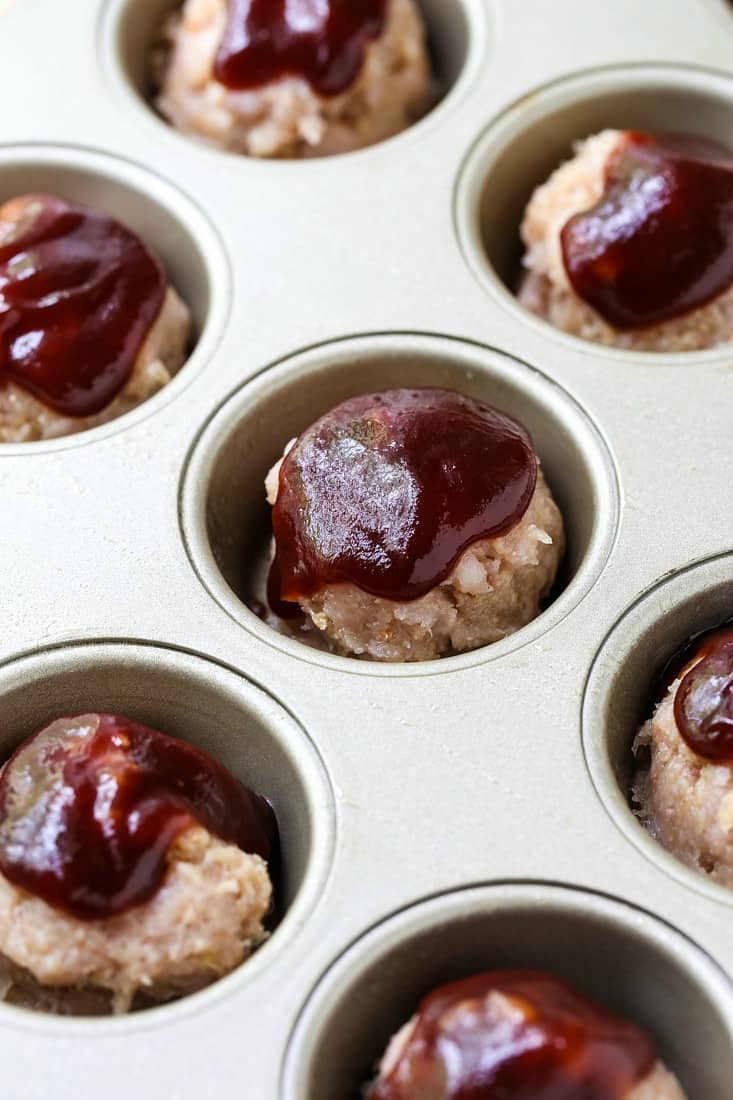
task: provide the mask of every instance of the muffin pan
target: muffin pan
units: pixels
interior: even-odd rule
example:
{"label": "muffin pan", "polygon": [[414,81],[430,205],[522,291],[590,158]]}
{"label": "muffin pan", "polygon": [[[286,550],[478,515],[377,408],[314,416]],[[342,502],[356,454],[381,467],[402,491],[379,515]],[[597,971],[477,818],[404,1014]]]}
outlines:
{"label": "muffin pan", "polygon": [[[0,4],[0,80],[8,103],[0,130],[0,197],[43,187],[118,213],[160,252],[197,318],[197,345],[171,387],[131,414],[90,433],[50,443],[0,447],[0,608],[0,703],[3,754],[49,717],[68,709],[110,707],[200,742],[273,798],[286,848],[282,906],[269,941],[247,964],[201,994],[127,1018],[62,1019],[0,1005],[4,1092],[27,1100],[170,1095],[185,1100],[213,1093],[256,1100],[353,1100],[390,1030],[431,986],[482,966],[544,965],[648,1027],[693,1100],[730,1100],[733,1083],[733,895],[688,872],[654,844],[631,814],[626,796],[630,746],[658,669],[686,635],[733,614],[730,559],[732,352],[725,348],[683,356],[637,355],[587,345],[555,332],[520,309],[506,288],[518,261],[517,222],[530,190],[578,139],[603,125],[690,128],[728,140],[733,107],[733,9],[722,0],[580,4],[577,0],[447,0],[424,2],[446,93],[436,109],[407,133],[363,152],[316,162],[258,162],[208,150],[173,133],[146,105],[141,51],[169,2],[76,0],[72,9],[42,0]],[[273,632],[242,601],[266,549],[263,474],[290,436],[342,396],[404,382],[449,385],[494,402],[529,426],[568,525],[570,555],[556,598],[533,624],[496,646],[425,665],[385,666],[335,657]]]}

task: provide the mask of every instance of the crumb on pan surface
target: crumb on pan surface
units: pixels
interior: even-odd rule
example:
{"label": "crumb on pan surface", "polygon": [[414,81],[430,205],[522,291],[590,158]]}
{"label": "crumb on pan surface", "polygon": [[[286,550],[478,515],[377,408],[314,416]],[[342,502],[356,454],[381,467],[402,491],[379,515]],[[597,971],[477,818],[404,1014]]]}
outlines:
{"label": "crumb on pan surface", "polygon": [[677,318],[633,331],[620,331],[611,326],[572,289],[564,266],[560,236],[563,227],[573,215],[588,210],[601,199],[605,186],[604,176],[606,161],[622,144],[624,131],[606,130],[577,144],[572,158],[555,170],[547,182],[536,188],[526,209],[520,233],[525,247],[523,262],[525,271],[518,293],[519,301],[529,310],[562,331],[588,341],[623,349],[667,353],[689,352],[717,346],[733,340],[733,286],[705,305]]}
{"label": "crumb on pan surface", "polygon": [[389,0],[386,23],[382,35],[368,44],[360,74],[345,92],[327,98],[316,93],[305,79],[294,77],[280,79],[255,90],[235,91],[218,82],[213,75],[216,56],[225,31],[227,18],[227,0],[187,0],[168,22],[154,57],[155,83],[159,86],[158,109],[178,131],[224,149],[253,156],[294,158],[343,153],[374,144],[405,129],[428,110],[432,97],[431,75],[423,23],[414,0]]}
{"label": "crumb on pan surface", "polygon": [[[405,603],[371,595],[349,583],[326,586],[311,599],[301,601],[301,607],[335,653],[388,662],[422,661],[477,648],[512,634],[537,616],[542,600],[552,588],[565,547],[564,527],[561,515],[540,468],[535,492],[521,520],[503,536],[476,541],[465,551],[447,579],[423,597]],[[280,462],[269,472],[266,483],[270,505],[276,500]]]}
{"label": "crumb on pan surface", "polygon": [[[263,925],[273,894],[266,864],[259,856],[247,854],[196,826],[181,834],[168,851],[168,869],[162,886],[150,901],[115,917],[85,922],[54,908],[11,883],[0,873],[0,952],[11,965],[5,991],[16,981],[57,989],[62,1012],[64,991],[95,987],[110,993],[114,1012],[126,1012],[139,992],[151,1001],[163,1001],[201,988],[237,967],[267,937]],[[22,970],[19,980],[14,968]]]}
{"label": "crumb on pan surface", "polygon": [[687,865],[725,886],[733,888],[733,767],[724,763],[714,763],[693,752],[681,736],[674,715],[674,701],[681,682],[680,677],[672,683],[651,719],[640,728],[634,743],[634,752],[642,759],[650,756],[650,764],[637,775],[632,792],[638,814],[644,825],[660,844]]}
{"label": "crumb on pan surface", "polygon": [[[111,421],[135,408],[164,388],[185,362],[191,336],[191,317],[187,307],[173,288],[168,286],[160,313],[152,326],[138,355],[131,375],[121,392],[100,412],[92,416],[77,418],[65,416],[46,405],[22,387],[11,381],[0,381],[0,443],[24,443],[56,438],[78,433]],[[33,202],[24,197],[0,205],[0,244],[8,242],[36,216]]]}

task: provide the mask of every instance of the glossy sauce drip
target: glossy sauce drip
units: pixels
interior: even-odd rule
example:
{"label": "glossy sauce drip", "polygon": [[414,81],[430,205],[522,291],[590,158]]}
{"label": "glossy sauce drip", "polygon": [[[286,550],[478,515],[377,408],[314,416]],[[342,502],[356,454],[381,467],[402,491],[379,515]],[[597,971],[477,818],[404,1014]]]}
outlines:
{"label": "glossy sauce drip", "polygon": [[388,0],[229,0],[229,13],[225,34],[215,61],[214,75],[219,82],[234,90],[253,89],[288,76],[304,78],[316,92],[324,96],[333,96],[346,90],[355,80],[361,68],[368,42],[381,35]]}
{"label": "glossy sauce drip", "polygon": [[625,1100],[629,1090],[649,1074],[657,1060],[651,1040],[639,1028],[601,1009],[552,976],[534,971],[500,971],[481,975],[440,988],[422,1000],[405,1048],[367,1095],[369,1100],[420,1100],[427,1095],[456,1100]]}
{"label": "glossy sauce drip", "polygon": [[606,190],[596,206],[571,218],[562,229],[561,240],[565,267],[573,289],[611,325],[622,330],[649,326],[681,316],[711,301],[733,284],[733,153],[715,143],[688,136],[654,136],[630,132],[606,164]]}
{"label": "glossy sauce drip", "polygon": [[475,541],[507,533],[523,516],[535,491],[538,463],[524,428],[491,408],[458,393],[433,389],[403,389],[352,398],[329,412],[299,437],[283,461],[272,519],[276,551],[270,582],[270,600],[276,612],[282,601],[294,602],[310,596],[327,584],[350,583],[375,596],[402,601],[418,599],[446,578],[464,551]]}
{"label": "glossy sauce drip", "polygon": [[653,706],[658,705],[664,698],[674,681],[682,678],[697,658],[698,651],[704,652],[709,641],[713,642],[718,634],[733,630],[733,619],[728,619],[716,626],[693,634],[666,662],[655,684],[653,700]]}
{"label": "glossy sauce drip", "polygon": [[675,696],[674,713],[677,726],[688,747],[696,754],[712,762],[733,764],[733,626],[729,625],[698,638],[692,653],[686,652],[690,658],[680,670],[682,680]]}
{"label": "glossy sauce drip", "polygon": [[19,212],[18,228],[12,227],[8,237],[0,220],[0,383],[11,380],[61,415],[78,418],[94,415],[107,406],[127,384],[144,341],[161,310],[166,290],[166,277],[161,265],[133,233],[109,216],[47,195],[32,195],[13,201]]}
{"label": "glossy sauce drip", "polygon": [[21,744],[0,775],[0,869],[9,880],[56,907],[84,920],[111,917],[151,898],[164,880],[167,850],[179,834],[198,823],[223,840],[266,859],[276,853],[278,832],[274,813],[266,800],[248,790],[211,757],[189,744],[157,732],[121,716],[104,714],[57,721]]}

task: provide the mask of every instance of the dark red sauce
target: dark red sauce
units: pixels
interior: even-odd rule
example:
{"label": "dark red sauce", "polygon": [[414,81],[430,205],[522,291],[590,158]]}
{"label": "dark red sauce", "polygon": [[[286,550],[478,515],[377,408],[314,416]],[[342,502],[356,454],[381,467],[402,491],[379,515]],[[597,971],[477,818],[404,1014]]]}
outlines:
{"label": "dark red sauce", "polygon": [[419,598],[446,578],[464,551],[475,541],[504,534],[522,518],[535,490],[538,466],[529,436],[521,426],[489,407],[458,393],[436,389],[403,389],[353,398],[336,407],[303,433],[287,455],[281,468],[278,495],[272,516],[276,550],[270,587],[270,601],[296,602],[333,583],[350,583],[373,595],[403,602]]}
{"label": "dark red sauce", "polygon": [[711,301],[733,284],[733,152],[710,141],[682,135],[655,136],[630,132],[606,165],[606,191],[596,206],[569,219],[561,233],[565,268],[574,290],[610,324],[620,330],[650,326],[685,314]]}
{"label": "dark red sauce", "polygon": [[23,743],[10,759],[0,777],[0,868],[8,880],[81,919],[109,918],[151,898],[164,880],[167,850],[178,835],[197,822],[218,837],[266,860],[276,852],[278,832],[274,813],[266,800],[247,789],[210,756],[189,744],[157,732],[119,715],[102,714],[50,725]]}
{"label": "dark red sauce", "polygon": [[733,630],[733,619],[728,619],[713,627],[693,634],[666,662],[656,682],[653,700],[654,706],[658,705],[664,698],[674,681],[682,677],[697,658],[698,651],[704,650],[709,639],[713,639],[720,633],[729,629]]}
{"label": "dark red sauce", "polygon": [[[386,1076],[369,1089],[368,1100],[421,1100],[426,1096],[441,1096],[448,1100],[624,1100],[628,1091],[650,1073],[657,1059],[651,1041],[641,1029],[601,1009],[553,976],[533,971],[501,971],[479,975],[438,989],[422,1001],[406,1048]],[[511,1000],[512,1012],[506,1012],[506,1002],[490,997],[493,992]]]}
{"label": "dark red sauce", "polygon": [[675,697],[674,710],[676,724],[683,738],[691,750],[701,757],[714,762],[733,764],[733,624],[704,635],[698,640],[684,668],[678,670],[684,674]]}
{"label": "dark red sauce", "polygon": [[100,412],[116,397],[129,379],[138,354],[161,309],[166,291],[166,276],[158,261],[132,232],[107,215],[46,195],[31,195],[15,201],[29,204],[16,232],[0,246],[0,382],[13,381],[60,414],[80,419]]}
{"label": "dark red sauce", "polygon": [[287,76],[302,77],[321,95],[330,96],[343,92],[354,82],[362,65],[367,44],[380,35],[384,25],[387,0],[299,0],[229,0],[229,15],[225,34],[216,59],[214,73],[218,81],[235,90],[253,89]]}
{"label": "dark red sauce", "polygon": [[282,590],[281,563],[279,556],[276,552],[270,567],[267,584],[267,603],[271,611],[283,619],[293,621],[303,618],[303,613],[299,604],[282,599],[280,594]]}

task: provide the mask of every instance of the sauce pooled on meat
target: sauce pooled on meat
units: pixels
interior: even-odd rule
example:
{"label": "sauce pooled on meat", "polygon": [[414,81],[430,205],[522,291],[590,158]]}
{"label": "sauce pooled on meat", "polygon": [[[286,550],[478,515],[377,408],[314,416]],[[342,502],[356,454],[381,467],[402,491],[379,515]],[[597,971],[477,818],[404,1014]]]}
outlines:
{"label": "sauce pooled on meat", "polygon": [[219,82],[234,90],[254,89],[285,77],[302,77],[322,96],[332,96],[345,91],[357,78],[369,42],[381,34],[385,19],[387,0],[299,0],[298,4],[286,0],[230,0],[226,31],[216,58],[214,74]]}
{"label": "sauce pooled on meat", "polygon": [[107,215],[46,194],[23,197],[28,204],[17,230],[4,238],[0,233],[0,383],[12,381],[61,415],[80,418],[99,413],[119,394],[132,374],[136,358],[163,305],[167,282],[161,265],[132,231]]}
{"label": "sauce pooled on meat", "polygon": [[265,799],[248,790],[209,755],[189,744],[164,735],[119,715],[101,714],[53,723],[24,742],[11,757],[0,776],[0,869],[12,883],[83,920],[111,917],[151,898],[164,880],[167,851],[179,834],[197,823],[221,839],[267,860],[276,847],[278,832],[274,813]]}
{"label": "sauce pooled on meat", "polygon": [[698,755],[710,761],[733,764],[733,626],[729,625],[704,635],[696,644],[693,658],[695,662],[685,673],[675,696],[674,711],[676,724],[689,748]]}
{"label": "sauce pooled on meat", "polygon": [[423,1096],[441,1095],[450,1100],[572,1100],[624,1100],[629,1090],[649,1074],[657,1058],[649,1037],[636,1026],[603,1010],[551,975],[531,970],[489,972],[439,988],[422,1001],[405,1047],[384,1075],[367,1093],[368,1100],[419,1100]]}
{"label": "sauce pooled on meat", "polygon": [[446,579],[465,550],[477,540],[502,536],[520,521],[531,501],[537,483],[538,463],[528,433],[516,422],[476,400],[451,391],[427,388],[394,390],[351,398],[325,415],[301,435],[283,461],[272,519],[276,550],[268,594],[274,611],[282,613],[282,601],[294,603],[333,583],[350,583],[373,595],[397,601],[417,600]]}
{"label": "sauce pooled on meat", "polygon": [[606,163],[606,188],[599,202],[590,210],[576,214],[564,226],[561,236],[564,264],[574,291],[611,325],[622,330],[650,326],[681,316],[708,303],[733,284],[733,153],[711,141],[683,135],[649,135],[630,131]]}

